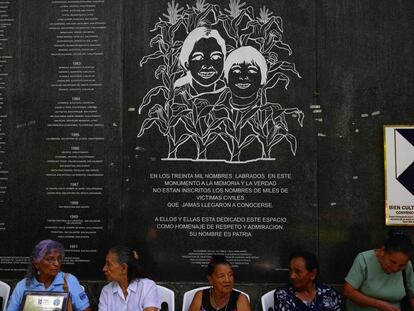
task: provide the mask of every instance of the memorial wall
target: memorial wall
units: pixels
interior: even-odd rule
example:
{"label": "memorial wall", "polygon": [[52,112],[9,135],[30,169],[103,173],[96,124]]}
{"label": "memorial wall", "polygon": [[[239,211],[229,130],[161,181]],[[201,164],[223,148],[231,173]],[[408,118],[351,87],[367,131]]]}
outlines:
{"label": "memorial wall", "polygon": [[120,96],[122,70],[121,59],[120,16],[120,4],[115,1],[56,1],[35,2],[19,1],[1,2],[3,81],[3,98],[2,111],[3,121],[2,158],[3,188],[1,214],[2,232],[1,268],[3,277],[20,277],[27,264],[31,248],[39,239],[50,238],[62,241],[67,249],[65,263],[86,278],[97,277],[96,262],[104,255],[103,243],[111,227],[112,215],[119,206],[121,187],[120,151],[121,147]]}
{"label": "memorial wall", "polygon": [[[199,282],[205,279],[205,267],[211,254],[225,254],[235,267],[238,283],[281,283],[287,280],[287,262],[290,251],[305,249],[317,253],[321,261],[323,279],[329,283],[340,283],[357,252],[374,247],[385,238],[383,125],[412,125],[414,110],[412,103],[414,72],[412,49],[414,3],[406,0],[391,4],[386,1],[243,1],[49,0],[31,1],[0,1],[0,239],[0,278],[18,279],[23,276],[32,247],[39,240],[49,238],[61,241],[66,246],[65,269],[85,280],[103,280],[101,269],[107,249],[114,244],[125,243],[137,249],[144,266],[155,280],[166,282]],[[414,239],[412,230],[405,229]]]}

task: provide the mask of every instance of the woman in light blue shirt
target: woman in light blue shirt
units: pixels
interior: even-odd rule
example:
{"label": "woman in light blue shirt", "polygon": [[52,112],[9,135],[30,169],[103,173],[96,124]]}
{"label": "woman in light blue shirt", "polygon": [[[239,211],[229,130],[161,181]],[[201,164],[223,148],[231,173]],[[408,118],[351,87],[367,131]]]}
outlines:
{"label": "woman in light blue shirt", "polygon": [[68,291],[74,311],[91,311],[88,298],[83,288],[75,276],[61,271],[61,267],[64,256],[64,248],[62,244],[56,241],[50,240],[42,240],[34,248],[31,255],[29,265],[24,279],[18,282],[10,298],[7,311],[19,311],[25,291],[39,291],[62,292]]}

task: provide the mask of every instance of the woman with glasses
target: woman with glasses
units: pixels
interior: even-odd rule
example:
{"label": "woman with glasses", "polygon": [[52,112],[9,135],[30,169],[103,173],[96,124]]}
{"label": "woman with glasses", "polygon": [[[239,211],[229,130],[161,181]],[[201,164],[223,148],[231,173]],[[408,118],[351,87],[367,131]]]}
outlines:
{"label": "woman with glasses", "polygon": [[39,291],[62,292],[69,292],[70,299],[68,303],[74,311],[89,311],[91,310],[88,298],[83,288],[75,276],[61,271],[61,267],[64,256],[64,248],[62,244],[56,241],[50,240],[42,240],[33,249],[30,259],[30,263],[27,269],[25,278],[18,282],[10,298],[7,311],[18,311],[22,302],[25,291]]}

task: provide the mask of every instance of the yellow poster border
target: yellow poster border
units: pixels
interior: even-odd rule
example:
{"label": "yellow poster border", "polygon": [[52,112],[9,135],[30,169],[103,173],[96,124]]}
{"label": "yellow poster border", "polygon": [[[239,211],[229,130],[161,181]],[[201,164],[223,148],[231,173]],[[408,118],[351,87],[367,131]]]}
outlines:
{"label": "yellow poster border", "polygon": [[383,137],[384,159],[384,179],[385,207],[385,225],[388,226],[403,226],[405,227],[414,226],[414,222],[413,224],[389,224],[388,219],[388,195],[387,174],[387,161],[386,130],[388,128],[396,128],[394,129],[403,128],[414,128],[414,125],[383,125]]}

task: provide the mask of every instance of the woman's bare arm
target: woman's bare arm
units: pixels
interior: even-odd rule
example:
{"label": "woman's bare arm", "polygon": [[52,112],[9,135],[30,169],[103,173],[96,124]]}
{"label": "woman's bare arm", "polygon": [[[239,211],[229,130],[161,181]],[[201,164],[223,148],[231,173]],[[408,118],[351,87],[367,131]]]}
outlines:
{"label": "woman's bare arm", "polygon": [[248,299],[245,295],[241,293],[238,298],[237,301],[237,311],[251,311],[251,309],[250,304]]}
{"label": "woman's bare arm", "polygon": [[202,291],[198,291],[194,296],[192,301],[191,303],[188,311],[199,311],[201,310],[202,296]]}
{"label": "woman's bare arm", "polygon": [[413,311],[414,311],[414,297],[410,297],[409,302],[410,306],[410,310]]}
{"label": "woman's bare arm", "polygon": [[398,308],[387,302],[365,295],[358,290],[354,288],[347,282],[345,282],[343,290],[343,295],[348,299],[359,305],[364,306],[375,308],[384,311],[400,311]]}

